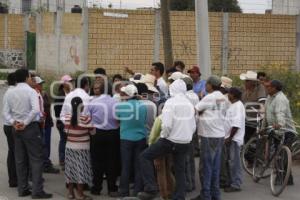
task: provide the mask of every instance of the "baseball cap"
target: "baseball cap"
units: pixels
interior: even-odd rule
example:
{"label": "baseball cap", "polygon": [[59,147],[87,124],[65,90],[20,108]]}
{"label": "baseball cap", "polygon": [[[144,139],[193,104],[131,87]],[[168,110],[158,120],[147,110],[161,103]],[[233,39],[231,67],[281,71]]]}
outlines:
{"label": "baseball cap", "polygon": [[33,77],[35,80],[36,84],[43,84],[45,81],[39,77],[37,76]]}
{"label": "baseball cap", "polygon": [[222,83],[220,77],[216,76],[217,75],[214,75],[210,76],[207,80],[207,84],[209,84],[213,86],[221,86]]}
{"label": "baseball cap", "polygon": [[72,81],[73,80],[71,76],[69,75],[65,75],[61,77],[61,81],[65,83],[68,82]]}
{"label": "baseball cap", "polygon": [[137,87],[131,84],[130,84],[126,86],[125,86],[120,89],[122,93],[123,91],[127,96],[132,97],[133,97],[138,94],[138,92]]}
{"label": "baseball cap", "polygon": [[188,70],[188,73],[198,73],[200,76],[201,74],[200,70],[198,66],[194,65],[191,69]]}

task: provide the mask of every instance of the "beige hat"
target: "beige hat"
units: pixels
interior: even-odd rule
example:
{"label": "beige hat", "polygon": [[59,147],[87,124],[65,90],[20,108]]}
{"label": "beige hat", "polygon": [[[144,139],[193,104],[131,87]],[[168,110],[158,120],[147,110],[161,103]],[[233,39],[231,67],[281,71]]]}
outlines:
{"label": "beige hat", "polygon": [[149,91],[156,92],[154,93],[159,93],[159,92],[155,86],[155,80],[156,80],[155,76],[154,76],[150,74],[147,74],[141,79],[141,83],[145,83]]}
{"label": "beige hat", "polygon": [[258,81],[257,77],[257,73],[252,71],[247,71],[247,73],[243,73],[240,75],[240,79],[243,80],[245,80]]}
{"label": "beige hat", "polygon": [[221,87],[226,88],[228,89],[232,87],[232,81],[233,83],[232,79],[228,78],[229,77],[222,76],[221,79],[221,83],[222,81]]}
{"label": "beige hat", "polygon": [[138,94],[138,91],[135,85],[131,84],[130,84],[126,86],[125,86],[120,89],[122,93],[123,91],[127,96],[132,97],[133,97]]}
{"label": "beige hat", "polygon": [[183,77],[187,77],[187,75],[186,75],[181,72],[175,72],[173,73],[172,73],[170,77],[167,79],[171,80],[176,81],[174,80],[185,78]]}

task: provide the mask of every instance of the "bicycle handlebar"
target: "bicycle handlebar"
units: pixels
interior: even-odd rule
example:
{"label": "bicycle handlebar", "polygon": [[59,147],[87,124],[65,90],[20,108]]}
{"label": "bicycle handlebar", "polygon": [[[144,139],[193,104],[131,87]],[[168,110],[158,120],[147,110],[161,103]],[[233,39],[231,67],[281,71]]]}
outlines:
{"label": "bicycle handlebar", "polygon": [[293,129],[283,128],[278,129],[274,129],[273,126],[269,126],[261,130],[261,132],[264,131],[269,131],[267,132],[276,131],[280,131],[285,133],[286,132],[293,133],[294,135],[298,135],[297,131]]}

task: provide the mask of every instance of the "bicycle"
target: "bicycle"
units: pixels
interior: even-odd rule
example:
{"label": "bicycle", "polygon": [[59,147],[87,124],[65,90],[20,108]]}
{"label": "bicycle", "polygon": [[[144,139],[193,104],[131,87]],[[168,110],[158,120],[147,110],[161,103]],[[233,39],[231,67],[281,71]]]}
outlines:
{"label": "bicycle", "polygon": [[256,117],[254,118],[249,117],[247,118],[251,120],[246,121],[247,126],[255,128],[255,135],[251,138],[249,140],[243,147],[241,153],[242,166],[248,175],[253,176],[253,161],[256,155],[257,143],[261,136],[259,133],[261,128],[262,120],[263,117],[261,115],[265,113],[263,112],[261,112],[256,109],[252,106],[251,105],[250,110],[251,112],[255,112]]}
{"label": "bicycle", "polygon": [[[288,182],[291,173],[292,161],[292,153],[289,147],[285,145],[285,141],[286,133],[288,132],[296,135],[297,134],[294,130],[290,130],[285,128],[281,128],[278,130],[276,130],[271,127],[267,127],[263,133],[260,139],[262,142],[262,149],[257,149],[257,153],[255,157],[253,168],[253,178],[255,182],[258,182],[260,179],[268,177],[268,170],[270,170],[270,184],[272,195],[279,196],[284,190]],[[262,153],[259,151],[261,150],[265,151]]]}

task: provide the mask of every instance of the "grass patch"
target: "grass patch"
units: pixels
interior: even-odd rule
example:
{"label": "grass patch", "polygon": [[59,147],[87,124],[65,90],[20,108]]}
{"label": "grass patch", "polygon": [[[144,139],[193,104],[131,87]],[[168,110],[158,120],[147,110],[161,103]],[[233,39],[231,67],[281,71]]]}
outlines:
{"label": "grass patch", "polygon": [[6,80],[9,73],[5,72],[0,72],[0,80]]}

